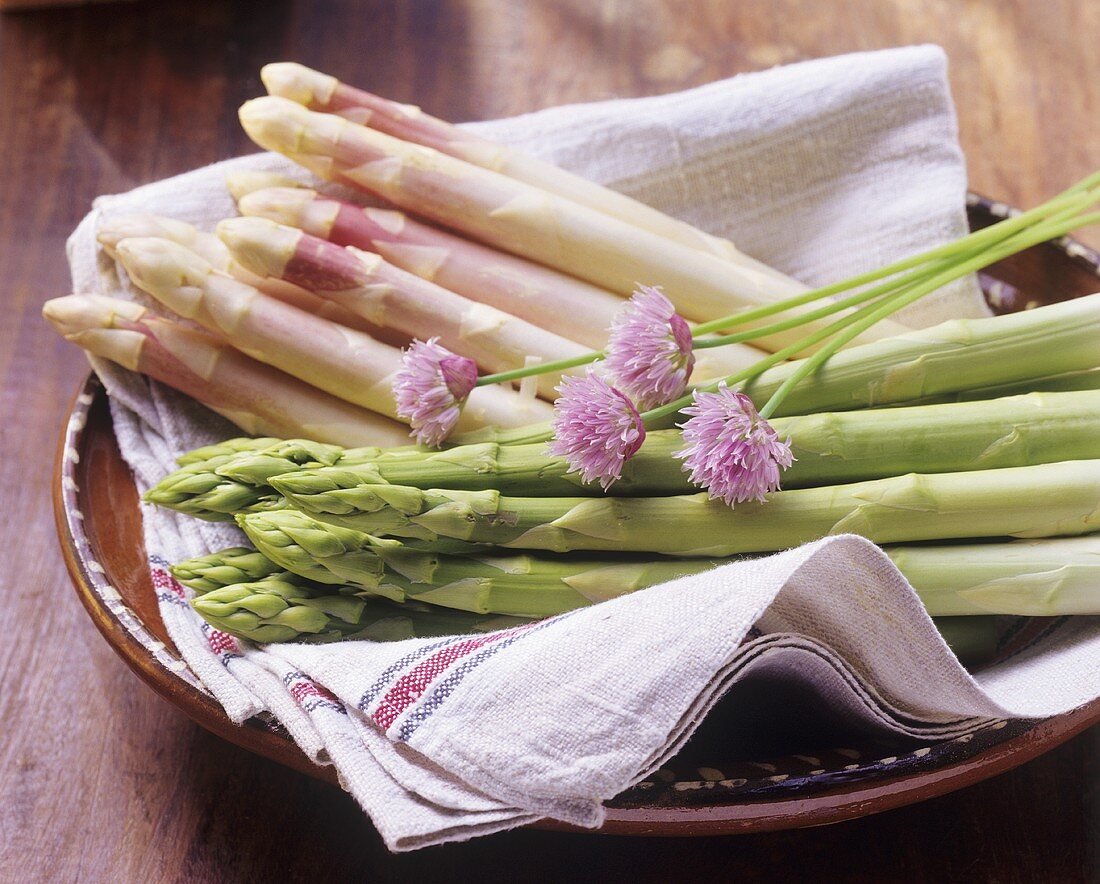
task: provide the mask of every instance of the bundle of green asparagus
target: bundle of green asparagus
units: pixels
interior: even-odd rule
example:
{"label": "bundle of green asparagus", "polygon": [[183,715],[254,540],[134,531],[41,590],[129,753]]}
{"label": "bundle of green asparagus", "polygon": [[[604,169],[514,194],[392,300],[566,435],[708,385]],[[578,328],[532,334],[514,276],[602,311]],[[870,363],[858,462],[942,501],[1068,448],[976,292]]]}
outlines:
{"label": "bundle of green asparagus", "polygon": [[105,219],[98,234],[105,251],[164,316],[128,301],[78,294],[48,302],[45,312],[61,333],[91,353],[184,391],[260,438],[230,440],[189,453],[146,499],[205,520],[236,521],[254,545],[176,565],[176,577],[195,591],[194,608],[217,628],[257,641],[402,636],[476,630],[549,615],[829,534],[855,532],[883,544],[934,615],[1100,613],[1095,533],[1100,525],[1100,295],[995,319],[956,321],[914,333],[895,323],[894,314],[951,281],[1096,219],[1100,174],[1085,179],[1042,205],[938,248],[813,291],[744,254],[730,243],[581,178],[299,65],[275,63],[261,73],[270,94],[241,107],[240,122],[258,145],[283,153],[316,175],[387,204],[364,208],[279,176],[239,174],[228,183],[243,217],[222,220],[214,234],[156,215]]}
{"label": "bundle of green asparagus", "polygon": [[[231,441],[196,452],[148,494],[149,500],[206,518],[235,519],[259,552],[234,550],[177,566],[176,576],[199,593],[225,591],[208,602],[196,598],[195,609],[219,628],[259,640],[348,635],[375,622],[373,612],[341,618],[314,601],[300,614],[291,614],[306,586],[315,600],[350,596],[457,610],[480,616],[543,617],[718,566],[732,557],[766,552],[832,533],[855,532],[882,543],[934,616],[1100,614],[1100,447],[1100,394],[1080,377],[1095,377],[1100,296],[1010,316],[962,323],[845,351],[803,393],[807,414],[774,421],[792,437],[799,459],[787,474],[791,489],[733,509],[695,494],[668,454],[681,441],[676,430],[651,432],[620,482],[603,492],[569,474],[567,460],[546,454],[545,444],[476,443],[434,451],[417,447],[345,449],[302,442]],[[256,601],[257,582],[288,573],[296,575],[296,594],[281,593],[279,603]],[[760,396],[770,395],[797,362],[762,375]],[[841,400],[849,411],[814,412],[811,390],[822,404]],[[868,404],[868,388],[881,377],[893,377]],[[264,604],[278,610],[279,620],[266,623]],[[1052,333],[1061,346],[1036,347]],[[1054,392],[1019,393],[1048,384]],[[971,398],[984,387],[991,398]]]}

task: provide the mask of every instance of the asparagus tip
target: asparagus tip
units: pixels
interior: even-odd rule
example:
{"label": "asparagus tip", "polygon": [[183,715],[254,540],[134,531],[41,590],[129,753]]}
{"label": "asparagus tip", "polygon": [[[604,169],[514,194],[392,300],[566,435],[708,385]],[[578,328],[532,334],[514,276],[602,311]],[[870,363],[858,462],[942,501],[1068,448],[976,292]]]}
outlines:
{"label": "asparagus tip", "polygon": [[[131,237],[120,241],[116,247],[118,258],[135,284],[159,298],[163,295],[177,295],[187,289],[201,289],[212,269],[211,265],[196,253],[183,246],[165,239],[154,237]],[[181,309],[178,297],[173,297],[170,307],[183,315],[188,315],[192,311]]]}
{"label": "asparagus tip", "polygon": [[261,67],[260,78],[270,95],[283,97],[307,106],[314,103],[322,105],[327,104],[338,84],[337,78],[322,73],[295,62],[275,62]]}
{"label": "asparagus tip", "polygon": [[234,200],[238,202],[247,196],[255,192],[271,188],[286,189],[300,189],[306,186],[297,179],[278,173],[253,170],[243,170],[226,175],[225,181],[226,186]]}
{"label": "asparagus tip", "polygon": [[55,328],[59,333],[66,337],[96,328],[112,328],[116,316],[131,321],[137,321],[146,312],[144,308],[133,302],[93,294],[73,294],[45,301],[42,311],[43,315]]}
{"label": "asparagus tip", "polygon": [[301,227],[300,223],[303,213],[315,199],[317,195],[315,191],[300,187],[269,187],[246,193],[238,199],[238,210],[245,216],[266,218],[281,224],[296,227]]}
{"label": "asparagus tip", "polygon": [[310,117],[310,112],[300,104],[278,96],[264,96],[246,101],[239,110],[238,114],[241,125],[252,140],[264,148],[287,154],[312,153],[302,149],[306,124]]}
{"label": "asparagus tip", "polygon": [[302,234],[300,230],[281,225],[265,217],[239,217],[226,219],[218,223],[216,230],[217,235],[228,248],[239,263],[253,272],[265,277],[280,278],[287,264],[295,253]]}
{"label": "asparagus tip", "polygon": [[123,239],[154,236],[163,236],[168,239],[178,239],[190,226],[184,222],[148,213],[133,214],[109,217],[102,220],[97,230],[97,240],[112,257],[117,257],[117,246]]}

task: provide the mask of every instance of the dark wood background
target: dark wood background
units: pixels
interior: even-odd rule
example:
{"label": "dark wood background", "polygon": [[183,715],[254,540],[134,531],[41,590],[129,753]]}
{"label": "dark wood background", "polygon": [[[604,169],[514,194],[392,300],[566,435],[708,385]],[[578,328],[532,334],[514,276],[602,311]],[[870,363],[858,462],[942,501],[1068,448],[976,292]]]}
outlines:
{"label": "dark wood background", "polygon": [[583,878],[657,880],[689,878],[906,880],[1083,881],[1100,877],[1100,728],[1020,769],[945,798],[871,818],[817,830],[701,840],[617,839],[522,831],[405,856],[391,857],[350,797],[208,736],[143,686],[102,642],[71,590],[54,538],[49,491],[52,450],[68,400],[87,368],[79,352],[56,338],[38,317],[42,300],[67,292],[64,240],[98,193],[114,192],[252,149],[237,125],[235,107],[261,90],[256,71],[267,60],[296,59],[454,120],[491,118],[564,102],[669,91],[745,71],[829,54],[929,41],[947,48],[973,189],[1030,205],[1100,165],[1097,122],[1100,117],[1100,4],[1067,0],[712,0],[450,0],[446,2],[149,1],[0,15],[0,402],[1,550],[0,609],[0,881],[466,880]]}

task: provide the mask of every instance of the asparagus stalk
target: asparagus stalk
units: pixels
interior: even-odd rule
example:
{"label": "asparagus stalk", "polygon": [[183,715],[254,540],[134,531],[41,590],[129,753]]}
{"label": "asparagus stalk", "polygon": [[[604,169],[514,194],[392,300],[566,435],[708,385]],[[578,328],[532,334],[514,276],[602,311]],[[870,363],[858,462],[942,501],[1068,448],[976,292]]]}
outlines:
{"label": "asparagus stalk", "polygon": [[124,239],[136,237],[156,237],[169,240],[194,252],[217,269],[227,273],[233,264],[229,252],[217,237],[181,220],[150,213],[135,213],[126,215],[108,216],[101,219],[97,229],[97,240],[110,257],[118,260],[117,245]]}
{"label": "asparagus stalk", "polygon": [[[572,341],[597,350],[607,345],[607,330],[623,303],[623,298],[578,279],[419,222],[398,211],[360,206],[322,196],[305,188],[272,188],[251,192],[238,202],[243,215],[266,218],[339,245],[375,252],[391,264],[470,299],[493,306]],[[762,352],[746,343],[697,351],[693,380],[698,383],[732,374],[758,360]]]}
{"label": "asparagus stalk", "polygon": [[623,303],[623,298],[587,283],[417,221],[398,211],[361,206],[322,196],[308,189],[273,188],[251,192],[237,203],[242,215],[265,218],[342,246],[350,246],[381,255],[389,263],[475,301],[483,302],[590,348],[599,350],[606,342],[606,330]]}
{"label": "asparagus stalk", "polygon": [[222,478],[207,468],[206,464],[199,463],[183,467],[161,481],[144,495],[144,501],[162,506],[208,521],[229,521],[239,512],[262,511],[285,506],[285,502],[277,495],[258,492],[254,487]]}
{"label": "asparagus stalk", "polygon": [[1031,379],[987,387],[980,387],[946,394],[936,397],[930,397],[920,400],[922,404],[934,404],[952,402],[960,402],[999,398],[1035,392],[1047,392],[1051,393],[1100,390],[1100,367],[1096,369],[1068,372],[1041,378]]}
{"label": "asparagus stalk", "polygon": [[[805,379],[783,402],[776,415],[799,414],[916,401],[940,395],[1096,368],[1100,363],[1100,293],[1020,313],[981,319],[960,319],[836,353],[817,373]],[[800,361],[774,366],[745,389],[755,401],[763,402],[797,370]]]}
{"label": "asparagus stalk", "polygon": [[[317,522],[292,510],[242,516],[239,523],[265,554],[270,550],[280,557],[279,565],[295,573],[306,573],[316,585],[313,592],[357,592],[386,595],[397,601],[411,600],[483,614],[494,612],[533,618],[548,616],[716,567],[731,561],[726,558],[674,559],[600,556],[564,557],[543,555],[459,557],[404,550],[402,561],[366,570],[362,561],[353,569],[343,559],[353,547],[360,558],[373,547],[364,534]],[[1030,615],[1099,614],[1100,541],[1095,537],[979,544],[893,547],[886,550],[916,590],[931,616],[987,614]],[[374,548],[380,559],[387,557],[384,548]]]}
{"label": "asparagus stalk", "polygon": [[[194,464],[214,458],[225,458],[224,462],[230,462],[240,455],[264,455],[265,460],[277,459],[278,465],[291,469],[298,465],[331,466],[345,457],[359,454],[371,457],[379,456],[384,449],[373,446],[349,449],[304,439],[282,440],[268,437],[264,438],[239,437],[199,448],[177,459],[179,466]],[[277,470],[268,475],[278,475]]]}
{"label": "asparagus stalk", "polygon": [[[267,510],[275,507],[280,497],[268,483],[271,477],[301,470],[340,464],[350,466],[372,462],[382,457],[400,457],[418,449],[410,446],[382,449],[372,445],[345,449],[301,439],[288,440],[268,439],[231,439],[217,445],[200,448],[177,460],[182,468],[166,476],[145,494],[145,500],[212,521],[228,521],[238,512]],[[206,494],[212,490],[217,497],[232,493],[237,509],[212,508]]]}
{"label": "asparagus stalk", "polygon": [[259,551],[283,568],[319,583],[341,586],[350,582],[369,592],[399,601],[411,600],[482,614],[496,613],[525,617],[546,617],[715,566],[713,560],[690,561],[612,557],[585,558],[527,555],[464,557],[410,549],[397,542],[380,540],[365,533],[322,522],[291,509],[269,513],[241,515],[237,521]]}
{"label": "asparagus stalk", "polygon": [[214,268],[290,305],[348,327],[363,331],[379,339],[398,346],[408,343],[409,338],[375,326],[334,301],[320,297],[307,289],[283,280],[263,278],[235,261],[227,248],[217,236],[176,219],[150,214],[129,215],[109,217],[101,221],[97,234],[98,240],[108,254],[117,259],[117,246],[124,238],[153,237],[169,240],[194,252]]}
{"label": "asparagus stalk", "polygon": [[[695,491],[673,453],[684,445],[677,430],[651,431],[639,452],[625,465],[622,479],[604,492],[569,473],[565,459],[548,456],[542,443],[506,446],[489,442],[436,451],[413,448],[382,450],[367,447],[313,458],[287,457],[278,445],[243,451],[225,458],[216,447],[208,458],[191,457],[190,468],[169,475],[147,494],[148,500],[205,518],[222,520],[236,512],[269,509],[279,494],[309,512],[346,516],[359,512],[360,503],[374,509],[375,488],[362,486],[390,485],[469,491],[495,490],[505,494],[538,497],[591,495],[650,496],[685,494]],[[1003,399],[778,418],[772,423],[780,437],[790,437],[797,461],[783,474],[784,487],[790,489],[884,478],[911,472],[960,472],[1100,457],[1100,391],[1031,394]]]}
{"label": "asparagus stalk", "polygon": [[[744,307],[762,306],[805,291],[805,287],[755,267],[731,263],[711,254],[701,252],[517,180],[332,116],[313,112],[285,99],[266,97],[247,102],[240,110],[241,125],[260,146],[281,152],[319,156],[331,161],[330,175],[496,247],[539,262],[625,296],[631,293],[639,280],[663,287],[679,311],[688,319],[703,321],[730,314]],[[787,330],[756,341],[758,346],[772,351],[802,338],[802,332]],[[861,338],[871,340],[898,332],[901,327],[886,321]],[[809,328],[824,328],[820,320],[812,321]]]}
{"label": "asparagus stalk", "polygon": [[[992,615],[1049,616],[1100,614],[1100,546],[1094,537],[989,544],[895,547],[886,550],[920,597],[936,625],[957,655],[983,656],[975,651],[990,651],[987,626]],[[332,587],[297,578],[268,562],[268,570],[255,576],[232,580],[233,568],[224,568],[226,583],[199,584],[205,594],[191,604],[214,627],[257,642],[296,641],[312,636],[350,637],[381,641],[496,630],[527,621],[462,613],[433,604],[408,601],[400,605],[375,597],[355,586],[345,587],[343,594],[335,594]],[[639,572],[596,562],[591,579],[573,578],[576,584],[586,588],[600,581],[616,581],[620,572],[635,575]],[[361,615],[350,619],[349,591],[364,603]],[[254,598],[259,593],[275,594],[283,602]],[[231,559],[235,549],[208,557]],[[518,607],[535,608],[517,593]],[[542,591],[533,580],[528,598]],[[577,598],[578,607],[595,601]],[[678,577],[697,572],[687,568]],[[694,559],[678,565],[697,564]],[[259,553],[242,551],[262,559]],[[286,591],[290,582],[297,590]],[[631,583],[633,589],[648,588]]]}
{"label": "asparagus stalk", "polygon": [[1100,615],[1100,539],[1095,534],[1080,537],[1015,541],[1007,543],[920,546],[888,548],[887,553],[917,591],[931,613],[941,615],[1009,614],[1025,616]]}
{"label": "asparagus stalk", "polygon": [[420,108],[391,101],[342,83],[335,78],[294,63],[271,63],[261,69],[261,77],[269,93],[300,103],[313,110],[331,112],[399,139],[426,147],[502,174],[684,245],[779,278],[779,273],[741,253],[727,240],[710,235],[633,199],[531,156],[488,140],[424,113]]}
{"label": "asparagus stalk", "polygon": [[[529,622],[528,618],[470,614],[451,609],[411,602],[396,604],[388,600],[365,597],[353,600],[344,595],[297,598],[285,583],[263,581],[246,587],[232,586],[216,590],[192,600],[193,608],[215,629],[258,643],[347,640],[389,641],[492,632]],[[954,653],[965,661],[985,659],[994,651],[998,632],[990,617],[943,617],[935,619],[936,625]]]}
{"label": "asparagus stalk", "polygon": [[[774,420],[773,426],[781,438],[790,437],[796,461],[783,475],[783,486],[789,489],[877,479],[913,472],[934,473],[1003,468],[1100,457],[1100,391],[1026,395],[994,400],[890,409],[820,414]],[[424,489],[489,490],[530,497],[604,494],[597,485],[585,485],[562,458],[549,456],[541,443],[511,446],[483,443],[434,452],[414,450],[315,469],[293,470],[284,475],[266,474],[264,480],[296,505],[311,512],[354,513],[359,485],[390,484]],[[673,454],[684,446],[678,430],[651,431],[639,452],[624,466],[623,477],[606,491],[613,496],[655,496],[696,492]],[[255,476],[250,463],[254,456],[246,455],[225,466],[214,465],[220,475]],[[369,507],[374,490],[365,489]]]}
{"label": "asparagus stalk", "polygon": [[221,470],[218,475],[259,488],[269,489],[269,481],[271,477],[299,470],[319,468],[339,464],[350,466],[374,462],[380,458],[401,457],[422,449],[411,446],[383,449],[371,446],[344,449],[334,448],[311,452],[306,448],[300,451],[295,447],[301,444],[312,445],[301,440],[286,440],[250,452],[242,451],[239,455],[219,464],[210,464],[210,470]]}
{"label": "asparagus stalk", "polygon": [[[372,588],[381,587],[384,577],[386,564],[379,553],[392,553],[394,557],[414,555],[428,557],[428,552],[411,553],[397,540],[376,538],[366,534],[316,520],[290,510],[279,510],[261,514],[239,514],[236,520],[260,553],[281,568],[318,583],[338,586],[348,584]],[[400,602],[405,595],[399,591],[379,592]]]}
{"label": "asparagus stalk", "polygon": [[[473,359],[480,366],[494,372],[523,367],[530,356],[544,363],[584,356],[588,351],[581,345],[490,306],[472,301],[386,262],[378,254],[346,249],[305,233],[262,218],[234,218],[219,223],[218,234],[239,263],[264,278],[275,278],[307,287],[376,325],[414,336],[428,329],[450,350]],[[547,373],[537,377],[539,394],[553,401],[561,373]]]}
{"label": "asparagus stalk", "polygon": [[[313,315],[265,295],[251,286],[220,273],[195,254],[168,240],[149,238],[124,239],[116,246],[120,261],[136,284],[173,311],[193,320],[252,357],[280,369],[317,388],[382,415],[397,417],[391,382],[401,364],[400,352],[361,333]],[[473,391],[459,425],[471,429],[488,424],[505,427],[522,426],[548,414],[551,406],[521,397],[513,391],[500,387],[486,387]]]}
{"label": "asparagus stalk", "polygon": [[850,484],[774,492],[765,503],[747,502],[733,509],[702,494],[664,497],[572,498],[509,497],[494,491],[424,490],[394,485],[361,485],[354,489],[353,515],[326,517],[372,535],[404,537],[430,542],[440,538],[525,550],[639,552],[679,556],[724,556],[784,549],[830,534],[858,533],[877,543],[1011,536],[1030,537],[1082,534],[1100,530],[1100,460],[1081,460],[1012,468],[936,474],[913,474]]}
{"label": "asparagus stalk", "polygon": [[306,437],[341,445],[396,445],[408,440],[405,426],[312,388],[293,377],[246,356],[209,335],[156,316],[132,302],[92,295],[74,295],[47,301],[42,312],[62,335],[91,354],[148,376],[189,395],[249,433],[286,438]]}
{"label": "asparagus stalk", "polygon": [[[965,391],[1019,384],[1075,372],[1090,371],[1100,366],[1100,293],[1013,314],[981,319],[952,320],[939,325],[838,352],[793,390],[774,413],[779,416],[838,411],[940,400]],[[796,360],[769,368],[742,389],[761,407],[806,361]],[[481,431],[452,437],[455,444],[495,441],[511,445],[548,440],[552,435],[548,424],[509,431]]]}

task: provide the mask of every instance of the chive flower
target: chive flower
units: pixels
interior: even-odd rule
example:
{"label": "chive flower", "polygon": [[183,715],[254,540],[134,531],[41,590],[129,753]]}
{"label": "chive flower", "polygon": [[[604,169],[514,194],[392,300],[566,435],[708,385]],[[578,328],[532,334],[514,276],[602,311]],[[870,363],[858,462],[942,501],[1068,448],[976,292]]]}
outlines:
{"label": "chive flower", "polygon": [[689,472],[691,482],[707,490],[711,499],[721,498],[729,506],[751,500],[764,502],[766,494],[779,488],[781,470],[789,467],[793,461],[789,438],[783,442],[768,421],[760,416],[750,398],[743,393],[731,390],[723,382],[716,392],[694,392],[692,405],[682,411],[691,417],[681,426],[686,447],[673,454],[684,461],[684,471]]}
{"label": "chive flower", "polygon": [[570,466],[569,472],[579,473],[585,483],[598,481],[604,490],[621,477],[623,466],[642,446],[646,434],[644,425],[637,409],[629,398],[597,375],[590,368],[584,376],[565,376],[557,389],[561,397],[555,402],[554,435],[548,450],[551,455],[565,457]]}
{"label": "chive flower", "polygon": [[640,286],[611,324],[604,366],[620,389],[632,398],[643,411],[670,402],[683,394],[695,363],[691,330],[686,321],[676,312],[673,303],[656,287]]}
{"label": "chive flower", "polygon": [[393,388],[398,416],[409,421],[414,438],[422,445],[438,447],[453,430],[460,417],[462,409],[478,378],[477,366],[472,360],[453,353],[438,343],[438,338],[434,337],[425,342],[415,340],[402,354],[402,368],[396,373]]}

